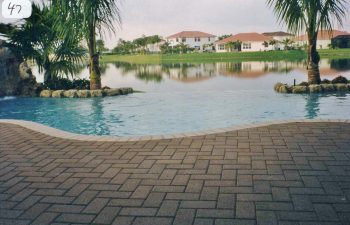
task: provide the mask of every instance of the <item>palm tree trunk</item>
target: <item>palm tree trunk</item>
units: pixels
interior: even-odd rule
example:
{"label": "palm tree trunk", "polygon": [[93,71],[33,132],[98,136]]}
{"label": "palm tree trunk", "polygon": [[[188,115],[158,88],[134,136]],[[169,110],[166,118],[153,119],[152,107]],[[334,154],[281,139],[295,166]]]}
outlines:
{"label": "palm tree trunk", "polygon": [[[320,57],[317,51],[317,41],[315,37],[309,37],[308,56],[308,68],[307,66],[308,72],[308,83],[311,84],[320,84],[321,81],[319,67]],[[316,36],[317,38],[317,33]]]}
{"label": "palm tree trunk", "polygon": [[91,25],[91,26],[88,39],[89,57],[89,63],[90,83],[90,89],[92,90],[96,90],[101,89],[101,74],[99,64],[99,55],[96,51],[95,30],[95,26]]}

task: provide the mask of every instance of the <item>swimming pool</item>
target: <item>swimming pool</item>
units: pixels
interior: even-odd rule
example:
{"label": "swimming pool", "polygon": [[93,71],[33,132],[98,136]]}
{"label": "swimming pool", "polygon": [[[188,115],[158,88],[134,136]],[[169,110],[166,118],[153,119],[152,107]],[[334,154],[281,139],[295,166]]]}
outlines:
{"label": "swimming pool", "polygon": [[[278,94],[273,91],[273,85],[279,81],[290,83],[295,79],[300,82],[306,78],[303,71],[295,67],[266,70],[266,65],[262,65],[260,70],[256,65],[246,64],[254,69],[231,71],[229,67],[213,63],[186,66],[186,70],[180,65],[164,69],[161,65],[147,65],[127,70],[119,64],[107,64],[102,83],[111,87],[130,86],[137,90],[141,90],[146,92],[124,96],[88,99],[52,99],[30,98],[0,98],[0,119],[18,119],[32,121],[67,131],[80,134],[99,135],[132,136],[169,134],[198,131],[259,122],[289,119],[310,119],[317,118],[350,119],[350,95],[341,93],[325,95],[298,95]],[[350,78],[350,68],[339,70],[335,69],[333,74],[329,73],[325,78],[331,79],[341,74]],[[81,76],[87,72],[83,70]]]}

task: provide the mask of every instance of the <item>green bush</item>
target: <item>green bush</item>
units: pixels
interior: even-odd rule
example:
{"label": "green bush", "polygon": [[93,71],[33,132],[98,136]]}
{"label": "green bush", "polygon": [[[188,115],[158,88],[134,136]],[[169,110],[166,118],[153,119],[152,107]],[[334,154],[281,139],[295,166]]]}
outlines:
{"label": "green bush", "polygon": [[331,80],[325,79],[321,81],[321,84],[331,84],[333,82],[329,81]]}
{"label": "green bush", "polygon": [[297,86],[309,86],[308,82],[302,82]]}
{"label": "green bush", "polygon": [[77,79],[71,80],[64,78],[56,78],[58,79],[51,80],[45,84],[44,83],[44,87],[45,89],[54,90],[68,90],[72,89],[83,90],[89,90],[90,88],[90,81],[86,79]]}
{"label": "green bush", "polygon": [[332,81],[333,84],[342,84],[340,83],[344,84],[347,84],[348,82],[347,78],[340,76],[339,76],[334,79]]}

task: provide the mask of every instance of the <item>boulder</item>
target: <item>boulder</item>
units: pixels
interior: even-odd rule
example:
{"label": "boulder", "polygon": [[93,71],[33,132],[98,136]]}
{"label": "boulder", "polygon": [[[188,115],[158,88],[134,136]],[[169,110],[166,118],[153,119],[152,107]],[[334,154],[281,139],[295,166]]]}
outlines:
{"label": "boulder", "polygon": [[333,84],[329,83],[330,84],[321,84],[321,86],[324,92],[334,92],[335,90],[335,88]]}
{"label": "boulder", "polygon": [[41,90],[40,86],[36,81],[35,77],[33,76],[30,68],[27,63],[22,61],[21,59],[16,57],[9,49],[2,47],[2,40],[0,40],[0,96],[11,96],[15,95],[20,96],[28,96],[32,97],[40,95]]}
{"label": "boulder", "polygon": [[57,91],[53,91],[52,94],[52,98],[60,98],[64,97],[64,91],[62,90],[55,90]]}
{"label": "boulder", "polygon": [[133,93],[133,89],[131,88],[125,87],[127,88],[121,88],[119,89],[120,91],[121,96],[122,95],[126,95],[132,93]]}
{"label": "boulder", "polygon": [[80,90],[78,91],[77,92],[77,96],[80,98],[90,98],[91,96],[90,90]]}
{"label": "boulder", "polygon": [[348,85],[347,84],[339,83],[334,85],[336,90],[341,92],[345,92],[349,90],[348,87]]}
{"label": "boulder", "polygon": [[321,85],[310,85],[309,87],[310,93],[321,93],[322,92],[322,88]]}
{"label": "boulder", "polygon": [[120,95],[120,90],[118,89],[104,89],[104,92],[106,96],[116,96]]}
{"label": "boulder", "polygon": [[78,97],[77,92],[77,90],[66,90],[68,91],[64,91],[64,97],[69,98],[77,98]]}
{"label": "boulder", "polygon": [[50,90],[44,90],[40,92],[40,97],[46,98],[50,98],[52,95],[52,91]]}
{"label": "boulder", "polygon": [[290,93],[290,91],[287,85],[283,85],[279,87],[278,92],[281,93]]}
{"label": "boulder", "polygon": [[300,94],[307,93],[309,92],[309,88],[306,86],[293,86],[292,89],[292,93],[296,94]]}
{"label": "boulder", "polygon": [[274,90],[277,92],[279,92],[280,87],[284,85],[285,84],[278,82],[280,83],[276,83],[274,87]]}
{"label": "boulder", "polygon": [[105,96],[105,92],[102,90],[91,90],[90,93],[91,93],[91,97],[104,97]]}

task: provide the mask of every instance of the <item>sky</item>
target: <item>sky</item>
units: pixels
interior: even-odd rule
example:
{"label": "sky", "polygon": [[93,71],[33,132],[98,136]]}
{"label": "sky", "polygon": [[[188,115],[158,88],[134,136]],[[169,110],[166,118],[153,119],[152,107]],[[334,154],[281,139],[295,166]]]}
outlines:
{"label": "sky", "polygon": [[[115,35],[107,35],[104,37],[107,47],[111,48],[116,46],[119,38],[130,40],[145,35],[151,35],[158,34],[164,37],[182,31],[201,31],[217,35],[229,34],[233,34],[241,32],[270,32],[274,31],[285,30],[284,26],[277,22],[272,10],[268,7],[265,0],[120,0],[119,7],[121,12],[122,22],[122,26],[118,28]],[[350,31],[350,13],[341,29]],[[5,20],[0,16],[1,21]]]}

